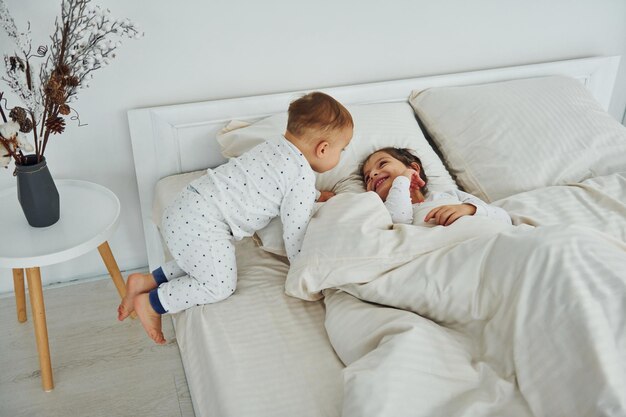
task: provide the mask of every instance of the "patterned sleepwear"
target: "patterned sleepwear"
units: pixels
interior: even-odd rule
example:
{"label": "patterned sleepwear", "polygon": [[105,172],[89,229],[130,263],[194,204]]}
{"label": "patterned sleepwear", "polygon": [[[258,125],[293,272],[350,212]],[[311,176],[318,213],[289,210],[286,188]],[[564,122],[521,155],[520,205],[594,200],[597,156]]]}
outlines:
{"label": "patterned sleepwear", "polygon": [[299,253],[316,197],[315,176],[307,160],[297,148],[283,137],[277,142],[264,142],[242,155],[214,169],[209,169],[205,175],[191,182],[164,212],[162,223],[162,231],[165,242],[174,259],[152,273],[159,286],[149,294],[152,307],[159,313],[174,313],[196,305],[218,302],[230,296],[236,288],[237,276],[234,244],[233,240],[253,235],[258,230],[266,226],[272,218],[280,216],[283,224],[285,246],[290,262]]}
{"label": "patterned sleepwear", "polygon": [[[409,224],[414,223],[414,213],[424,204],[431,205],[430,209],[434,208],[439,205],[456,204],[468,203],[476,206],[476,211],[474,215],[488,217],[508,224],[512,223],[511,219],[507,212],[501,208],[490,205],[478,198],[472,195],[456,189],[442,192],[431,192],[427,194],[424,202],[420,203],[412,204],[410,194],[410,180],[404,176],[398,176],[394,180],[385,202],[387,208],[391,215],[393,223],[405,223]],[[421,218],[416,220],[418,224],[422,222]]]}

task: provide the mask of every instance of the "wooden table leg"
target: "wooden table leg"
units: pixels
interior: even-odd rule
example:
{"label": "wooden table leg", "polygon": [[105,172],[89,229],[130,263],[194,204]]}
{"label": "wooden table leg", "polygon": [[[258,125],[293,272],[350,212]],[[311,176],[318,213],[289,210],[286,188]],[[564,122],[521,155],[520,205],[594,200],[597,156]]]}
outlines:
{"label": "wooden table leg", "polygon": [[116,261],[113,255],[108,242],[105,242],[98,246],[98,250],[113,281],[121,298],[123,298],[126,294],[126,287],[122,276]]}
{"label": "wooden table leg", "polygon": [[54,388],[48,340],[47,326],[40,271],[40,267],[26,268],[26,270],[31,306],[34,323],[35,333],[39,356],[40,367],[41,371],[42,384],[44,391],[49,392]]}
{"label": "wooden table leg", "polygon": [[[116,287],[120,297],[123,299],[126,294],[126,286],[124,280],[108,243],[106,241],[98,247],[99,252]],[[129,315],[133,320],[137,317],[134,311]]]}
{"label": "wooden table leg", "polygon": [[27,321],[27,315],[25,299],[24,272],[22,268],[17,269],[13,269],[14,291],[15,289],[16,306],[18,322],[23,323]]}

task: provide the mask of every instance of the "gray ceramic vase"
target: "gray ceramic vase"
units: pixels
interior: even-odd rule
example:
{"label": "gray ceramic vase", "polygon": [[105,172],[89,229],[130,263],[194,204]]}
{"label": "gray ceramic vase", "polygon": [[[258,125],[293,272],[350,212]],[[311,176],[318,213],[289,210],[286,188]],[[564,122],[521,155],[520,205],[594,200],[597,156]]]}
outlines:
{"label": "gray ceramic vase", "polygon": [[34,227],[45,227],[53,225],[59,220],[60,214],[60,203],[58,191],[46,164],[45,157],[42,157],[40,162],[37,162],[36,155],[26,155],[26,164],[16,165],[17,187],[17,196],[26,218],[29,224]]}

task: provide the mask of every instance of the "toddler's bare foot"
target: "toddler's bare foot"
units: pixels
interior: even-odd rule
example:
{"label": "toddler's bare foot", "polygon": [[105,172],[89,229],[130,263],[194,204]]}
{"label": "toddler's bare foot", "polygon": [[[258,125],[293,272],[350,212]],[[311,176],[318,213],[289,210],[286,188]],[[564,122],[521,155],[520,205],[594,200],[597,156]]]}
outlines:
{"label": "toddler's bare foot", "polygon": [[127,294],[123,298],[118,308],[118,320],[122,321],[130,315],[134,310],[133,299],[139,294],[148,292],[157,287],[157,284],[151,273],[144,274],[140,273],[134,273],[129,276],[126,285]]}
{"label": "toddler's bare foot", "polygon": [[161,319],[161,315],[154,311],[150,303],[148,292],[137,295],[134,299],[134,308],[148,336],[157,344],[164,344],[166,341],[162,332]]}

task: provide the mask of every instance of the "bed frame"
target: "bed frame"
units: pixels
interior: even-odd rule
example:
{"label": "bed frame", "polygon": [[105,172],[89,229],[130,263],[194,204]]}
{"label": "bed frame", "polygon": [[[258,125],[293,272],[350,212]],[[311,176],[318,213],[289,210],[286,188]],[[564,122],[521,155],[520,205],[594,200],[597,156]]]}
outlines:
{"label": "bed frame", "polygon": [[[228,121],[235,119],[251,122],[272,114],[286,111],[289,103],[305,91],[282,93],[130,110],[128,114],[144,231],[150,270],[154,269],[162,263],[164,258],[160,236],[156,226],[151,219],[154,188],[159,179],[172,175],[216,166],[224,162],[215,135]],[[407,102],[411,91],[440,86],[466,85],[550,75],[567,75],[582,81],[604,108],[608,109],[620,60],[619,56],[578,59],[417,78],[317,89],[331,95],[344,104],[357,104],[395,102]]]}

